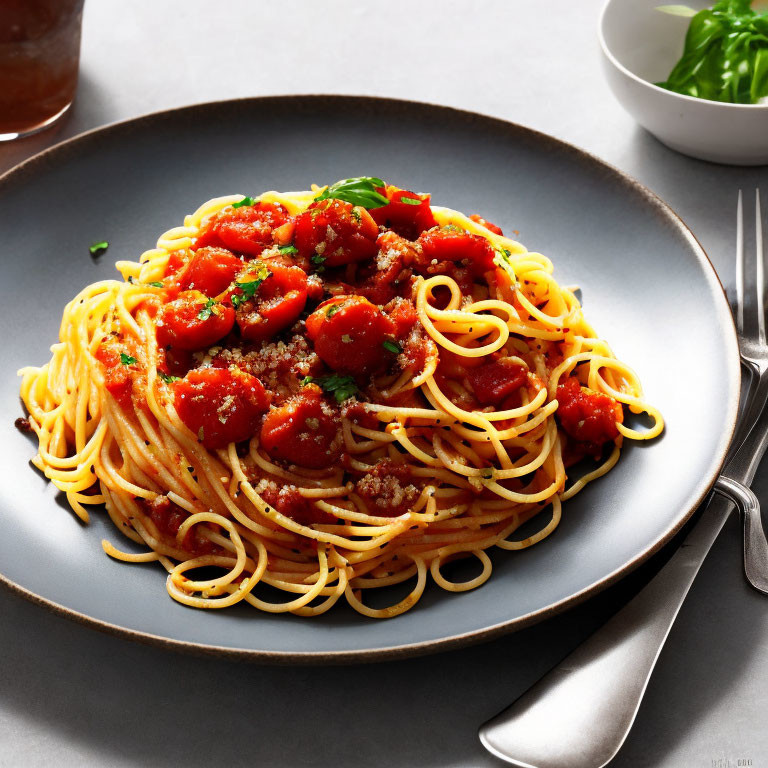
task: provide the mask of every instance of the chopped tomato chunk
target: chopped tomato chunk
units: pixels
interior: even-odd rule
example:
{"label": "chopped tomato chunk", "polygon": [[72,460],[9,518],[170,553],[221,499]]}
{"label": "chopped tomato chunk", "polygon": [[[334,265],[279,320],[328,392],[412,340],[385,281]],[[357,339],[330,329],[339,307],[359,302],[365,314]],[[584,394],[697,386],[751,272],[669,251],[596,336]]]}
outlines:
{"label": "chopped tomato chunk", "polygon": [[227,335],[233,328],[235,317],[233,307],[219,303],[214,303],[198,290],[183,291],[178,298],[164,305],[158,317],[156,333],[158,344],[163,347],[168,345],[185,350],[195,350],[207,347]]}
{"label": "chopped tomato chunk", "polygon": [[498,235],[503,236],[503,232],[501,228],[477,214],[473,214],[469,216],[471,220],[483,226],[490,231]]}
{"label": "chopped tomato chunk", "polygon": [[376,240],[378,236],[378,226],[366,209],[337,199],[328,199],[310,204],[309,208],[297,217],[294,242],[300,257],[309,258],[316,255],[322,260],[323,266],[333,267],[370,259],[377,253]]}
{"label": "chopped tomato chunk", "polygon": [[167,375],[183,378],[186,373],[197,365],[193,355],[192,351],[169,347],[167,348],[158,350],[158,370]]}
{"label": "chopped tomato chunk", "polygon": [[471,269],[473,275],[479,275],[494,268],[494,257],[496,253],[491,245],[484,237],[471,234],[454,228],[444,227],[430,230],[422,234],[417,241],[421,248],[421,257],[418,262],[418,267],[430,273],[430,267],[443,262],[461,262]]}
{"label": "chopped tomato chunk", "polygon": [[390,358],[382,344],[394,336],[398,326],[376,306],[361,296],[352,295],[335,297],[321,304],[306,320],[307,336],[314,344],[315,351],[326,364],[337,372],[355,375],[367,375],[384,369]]}
{"label": "chopped tomato chunk", "polygon": [[127,408],[131,407],[132,382],[132,375],[136,370],[135,366],[123,364],[121,358],[121,353],[128,354],[125,347],[107,339],[96,349],[95,356],[104,369],[105,387],[122,408]]}
{"label": "chopped tomato chunk", "polygon": [[474,357],[459,355],[445,348],[440,348],[439,353],[439,370],[442,375],[450,378],[459,379],[466,374],[466,369],[476,368],[480,366],[484,363],[483,357]]}
{"label": "chopped tomato chunk", "polygon": [[367,474],[355,484],[355,492],[365,500],[368,514],[375,516],[393,517],[406,513],[419,497],[420,491],[412,482],[411,468],[407,464],[384,459],[377,462]]}
{"label": "chopped tomato chunk", "polygon": [[[139,498],[138,502],[146,514],[151,518],[161,535],[173,540],[173,546],[177,545],[175,539],[181,525],[189,515],[187,511],[171,501],[165,496],[159,496],[150,502]],[[211,553],[220,549],[202,534],[201,526],[197,525],[192,527],[187,533],[181,545],[182,549],[198,556]]]}
{"label": "chopped tomato chunk", "polygon": [[484,406],[491,405],[499,405],[508,397],[515,392],[525,383],[527,376],[527,369],[523,366],[505,359],[501,359],[485,363],[468,371],[467,375],[474,394],[479,403]]}
{"label": "chopped tomato chunk", "polygon": [[[423,371],[428,360],[438,356],[437,348],[433,340],[427,335],[422,326],[415,326],[401,343],[402,353],[408,367],[415,373]],[[407,390],[410,392],[416,392],[413,390]]]}
{"label": "chopped tomato chunk", "polygon": [[307,279],[307,299],[314,302],[319,302],[323,297],[325,293],[325,288],[321,278],[317,275],[309,275]]}
{"label": "chopped tomato chunk", "polygon": [[411,301],[398,298],[383,309],[394,323],[396,327],[395,334],[398,338],[404,337],[416,324],[418,320],[418,313],[415,307]]}
{"label": "chopped tomato chunk", "polygon": [[376,244],[379,251],[374,262],[376,271],[361,283],[355,292],[367,298],[372,302],[380,305],[387,304],[401,292],[402,288],[409,286],[409,279],[412,273],[407,267],[415,261],[417,257],[416,250],[413,244],[393,232],[388,231],[381,234],[378,238]]}
{"label": "chopped tomato chunk", "polygon": [[236,368],[223,369],[210,367],[191,371],[181,380],[173,384],[174,402],[178,415],[184,423],[208,449],[222,448],[233,442],[240,442],[251,438],[257,431],[263,413],[267,410],[271,397],[257,378]]}
{"label": "chopped tomato chunk", "polygon": [[366,409],[363,404],[357,401],[347,401],[342,407],[342,414],[345,418],[362,427],[373,430],[379,428],[379,421],[376,415]]}
{"label": "chopped tomato chunk", "polygon": [[230,251],[224,248],[212,247],[203,247],[197,249],[188,267],[185,271],[180,282],[181,289],[195,289],[208,296],[216,296],[225,290],[232,282],[243,267],[243,262]]}
{"label": "chopped tomato chunk", "polygon": [[293,238],[296,226],[296,221],[292,217],[289,221],[275,229],[272,234],[273,240],[278,246],[289,246]]}
{"label": "chopped tomato chunk", "polygon": [[437,225],[430,206],[430,195],[421,195],[389,185],[385,189],[384,194],[391,201],[387,205],[371,210],[371,215],[377,224],[385,226],[405,238],[413,241],[423,232]]}
{"label": "chopped tomato chunk", "polygon": [[320,389],[313,385],[304,387],[300,393],[292,397],[279,407],[271,410],[265,418],[260,435],[260,444],[271,457],[307,468],[318,469],[330,466],[338,460],[341,444],[338,416],[329,404],[324,401]]}
{"label": "chopped tomato chunk", "polygon": [[289,219],[288,211],[281,205],[274,203],[258,202],[251,206],[245,205],[237,208],[227,207],[213,216],[205,223],[198,236],[196,243],[197,248],[208,246],[219,246],[254,257],[260,255],[264,249],[273,243],[273,231],[287,223]]}
{"label": "chopped tomato chunk", "polygon": [[302,525],[310,525],[314,523],[327,523],[334,520],[329,514],[321,510],[309,499],[303,497],[295,485],[287,485],[279,486],[274,482],[269,482],[260,494],[263,500],[282,514]]}
{"label": "chopped tomato chunk", "polygon": [[166,267],[166,275],[176,274],[178,272],[189,262],[189,251],[182,249],[171,252]]}
{"label": "chopped tomato chunk", "polygon": [[619,434],[616,424],[623,422],[623,412],[620,404],[608,395],[594,391],[582,386],[574,375],[561,381],[557,388],[557,399],[559,404],[557,415],[565,432],[576,440],[598,446],[615,439]]}
{"label": "chopped tomato chunk", "polygon": [[[258,342],[271,338],[280,331],[290,326],[299,316],[306,305],[308,290],[307,274],[300,268],[295,266],[285,266],[270,261],[268,268],[270,273],[256,289],[252,298],[241,302],[237,309],[236,319],[242,335],[247,341]],[[255,274],[246,272],[241,275],[238,282],[244,284],[256,278]],[[234,296],[243,296],[243,288],[238,288],[232,292]]]}

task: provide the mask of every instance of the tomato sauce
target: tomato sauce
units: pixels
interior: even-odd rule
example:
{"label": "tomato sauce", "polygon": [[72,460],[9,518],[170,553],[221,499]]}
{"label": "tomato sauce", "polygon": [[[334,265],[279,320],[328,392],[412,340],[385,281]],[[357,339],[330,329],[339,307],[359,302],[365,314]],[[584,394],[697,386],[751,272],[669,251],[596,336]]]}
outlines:
{"label": "tomato sauce", "polygon": [[335,522],[335,518],[320,510],[308,499],[303,497],[296,486],[289,484],[278,485],[275,481],[270,481],[260,491],[260,495],[266,504],[271,506],[280,513],[303,525],[311,525],[315,523],[330,523]]}
{"label": "tomato sauce", "polygon": [[[188,512],[174,503],[164,496],[159,496],[153,500],[137,499],[137,501],[145,513],[153,522],[159,535],[171,546],[179,547],[176,537],[180,527],[189,516]],[[217,553],[220,549],[204,536],[198,526],[193,526],[187,533],[181,543],[181,548],[195,556]]]}
{"label": "tomato sauce", "polygon": [[355,483],[355,492],[366,501],[366,505],[372,515],[390,517],[398,516],[406,512],[414,504],[420,493],[419,488],[412,483],[413,478],[408,464],[395,462],[386,458],[379,461],[361,478]]}
{"label": "tomato sauce", "polygon": [[124,410],[131,407],[132,401],[133,375],[137,370],[135,366],[136,359],[128,353],[128,347],[110,339],[106,339],[96,350],[95,357],[102,365],[105,377],[105,388]]}
{"label": "tomato sauce", "polygon": [[480,404],[484,406],[492,405],[500,407],[507,398],[523,386],[527,379],[527,369],[521,365],[501,359],[483,363],[467,372],[468,378],[475,396]]}
{"label": "tomato sauce", "polygon": [[[368,473],[357,472],[353,458],[343,452],[342,419],[368,429],[379,429],[378,419],[361,404],[367,400],[400,407],[427,407],[426,401],[418,388],[384,397],[373,378],[420,374],[429,361],[437,359],[436,381],[446,396],[462,408],[504,410],[522,403],[521,391],[534,392],[540,385],[525,367],[500,355],[466,358],[437,347],[419,321],[414,301],[416,280],[436,274],[450,274],[468,296],[477,285],[493,280],[505,285],[506,274],[494,266],[496,251],[486,239],[453,226],[439,227],[430,209],[430,197],[388,185],[377,190],[383,201],[371,209],[337,198],[318,200],[294,217],[280,204],[249,200],[224,208],[204,221],[191,248],[171,254],[154,310],[162,394],[171,400],[179,417],[205,449],[216,450],[236,442],[240,456],[255,446],[274,464],[289,470],[321,472],[340,465],[348,469],[358,497],[380,516],[399,516],[417,499],[424,480],[414,480],[406,464],[381,459]],[[559,385],[557,418],[568,437],[591,450],[616,437],[622,408],[608,396],[584,390],[573,376]],[[278,511],[303,524],[329,521],[296,488],[261,471],[253,481],[268,484],[261,497]],[[130,405],[136,369],[122,363],[124,350],[108,339],[95,353],[105,372],[106,389],[125,407]],[[153,510],[158,527],[172,536],[184,510]],[[476,215],[472,219],[496,234],[502,230]],[[437,308],[448,299],[437,291],[431,300]]]}
{"label": "tomato sauce", "polygon": [[211,367],[192,370],[180,381],[174,383],[174,403],[179,416],[207,449],[225,448],[229,443],[247,440],[255,433],[262,416],[268,409],[271,397],[259,379],[235,367],[225,369]]}
{"label": "tomato sauce", "polygon": [[260,434],[260,444],[271,457],[304,467],[318,469],[330,466],[338,460],[341,446],[338,433],[339,417],[335,410],[324,401],[321,389],[314,385],[303,387],[301,392],[269,412],[263,422]]}
{"label": "tomato sauce", "polygon": [[577,441],[592,446],[586,452],[593,453],[598,452],[604,443],[614,440],[619,434],[616,424],[623,422],[623,412],[620,404],[608,395],[594,391],[582,386],[574,375],[560,381],[557,390],[558,407],[557,416],[564,431]]}

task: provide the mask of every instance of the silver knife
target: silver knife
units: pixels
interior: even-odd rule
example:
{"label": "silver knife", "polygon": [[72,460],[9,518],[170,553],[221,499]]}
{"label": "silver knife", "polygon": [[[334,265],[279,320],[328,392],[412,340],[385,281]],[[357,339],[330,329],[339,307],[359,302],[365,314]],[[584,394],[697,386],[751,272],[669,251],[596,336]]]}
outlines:
{"label": "silver knife", "polygon": [[[768,408],[727,463],[715,486],[714,494],[679,549],[646,586],[609,621],[511,705],[479,728],[479,739],[490,752],[509,763],[526,768],[601,768],[611,761],[624,742],[636,716],[649,679],[671,627],[695,577],[735,504],[740,506],[745,518],[745,546],[749,538],[752,557],[762,558],[767,568],[746,574],[753,586],[768,594],[768,546],[761,526],[759,502],[749,488],[768,443]],[[759,526],[760,537],[749,536],[750,527]],[[753,562],[745,553],[745,564]]]}

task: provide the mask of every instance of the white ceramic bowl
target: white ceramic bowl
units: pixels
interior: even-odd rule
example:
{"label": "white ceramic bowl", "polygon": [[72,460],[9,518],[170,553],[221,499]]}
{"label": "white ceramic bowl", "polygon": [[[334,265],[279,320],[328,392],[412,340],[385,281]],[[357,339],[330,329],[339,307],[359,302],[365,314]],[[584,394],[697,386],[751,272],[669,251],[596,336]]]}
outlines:
{"label": "white ceramic bowl", "polygon": [[[617,99],[636,121],[672,149],[691,156],[715,162],[736,165],[753,165],[768,164],[768,105],[739,105],[716,102],[685,96],[660,88],[652,83],[665,80],[682,53],[684,40],[690,19],[666,14],[654,9],[668,0],[608,0],[600,17],[599,32],[605,73],[610,87]],[[705,0],[690,0],[685,3],[698,10],[712,5]]]}

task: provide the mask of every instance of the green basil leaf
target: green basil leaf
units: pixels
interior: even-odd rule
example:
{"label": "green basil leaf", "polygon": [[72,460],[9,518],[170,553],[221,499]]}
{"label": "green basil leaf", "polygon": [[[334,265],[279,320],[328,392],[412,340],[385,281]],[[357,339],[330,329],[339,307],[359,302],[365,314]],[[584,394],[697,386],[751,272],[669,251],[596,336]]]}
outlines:
{"label": "green basil leaf", "polygon": [[278,248],[279,253],[286,255],[297,254],[299,250],[295,246],[291,245],[285,245]]}
{"label": "green basil leaf", "polygon": [[232,208],[235,209],[246,206],[251,206],[255,205],[258,201],[257,199],[249,196],[245,196],[242,200],[232,204]]}
{"label": "green basil leaf", "polygon": [[341,376],[337,374],[332,374],[327,376],[314,379],[322,388],[326,392],[334,395],[335,399],[340,403],[353,396],[359,391],[354,379],[350,376]]}
{"label": "green basil leaf", "polygon": [[376,191],[376,187],[383,187],[385,182],[375,177],[357,177],[338,181],[328,187],[315,197],[315,202],[333,198],[347,202],[353,205],[371,209],[382,207],[388,204],[389,200],[384,196]]}
{"label": "green basil leaf", "polygon": [[750,98],[752,103],[756,103],[768,95],[768,47],[759,50],[755,58],[755,64],[750,87]]}
{"label": "green basil leaf", "polygon": [[710,100],[733,103],[757,103],[768,95],[768,80],[765,61],[768,49],[768,14],[752,10],[750,0],[719,0],[712,8],[700,11],[692,17],[686,36],[683,54],[666,80],[656,85],[686,95]]}
{"label": "green basil leaf", "polygon": [[121,351],[120,358],[121,364],[128,366],[134,365],[137,361],[137,359]]}
{"label": "green basil leaf", "polygon": [[416,206],[421,205],[424,201],[420,199],[411,198],[402,196],[398,202],[409,205]]}
{"label": "green basil leaf", "polygon": [[382,347],[386,350],[394,354],[399,354],[402,352],[402,348],[400,346],[397,342],[393,340],[388,339],[382,342]]}
{"label": "green basil leaf", "polygon": [[240,289],[241,294],[232,294],[231,299],[232,305],[236,309],[247,301],[252,300],[261,285],[272,273],[262,262],[254,261],[248,267],[248,271],[257,273],[255,279],[246,281],[236,281],[234,284],[236,288]]}

